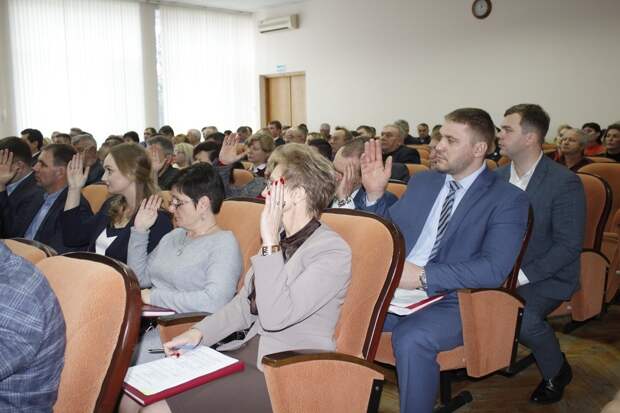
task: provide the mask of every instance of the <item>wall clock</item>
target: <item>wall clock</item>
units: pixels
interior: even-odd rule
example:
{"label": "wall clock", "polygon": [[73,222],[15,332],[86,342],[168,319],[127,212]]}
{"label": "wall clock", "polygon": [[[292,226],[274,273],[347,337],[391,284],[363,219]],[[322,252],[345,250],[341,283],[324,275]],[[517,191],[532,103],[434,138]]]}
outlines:
{"label": "wall clock", "polygon": [[492,5],[491,0],[474,0],[472,6],[472,13],[476,18],[480,19],[484,19],[490,15],[492,9]]}

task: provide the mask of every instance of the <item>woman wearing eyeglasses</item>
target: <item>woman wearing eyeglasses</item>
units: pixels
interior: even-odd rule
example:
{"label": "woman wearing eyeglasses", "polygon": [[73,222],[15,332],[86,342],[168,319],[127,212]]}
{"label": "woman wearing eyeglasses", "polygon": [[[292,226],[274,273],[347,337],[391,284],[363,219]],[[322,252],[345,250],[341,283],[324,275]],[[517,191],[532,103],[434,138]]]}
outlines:
{"label": "woman wearing eyeglasses", "polygon": [[[218,310],[233,298],[242,269],[242,259],[238,243],[233,233],[219,228],[213,215],[219,212],[224,198],[224,188],[220,177],[210,164],[199,163],[181,171],[171,189],[172,200],[168,209],[173,214],[178,227],[163,237],[155,249],[148,254],[147,249],[150,228],[155,223],[162,200],[157,196],[152,196],[140,205],[131,232],[128,249],[128,264],[134,271],[140,283],[143,303],[169,308],[179,312],[203,311],[212,313]],[[149,360],[147,349],[160,346],[158,331],[152,330],[143,337],[139,347],[137,364]]]}

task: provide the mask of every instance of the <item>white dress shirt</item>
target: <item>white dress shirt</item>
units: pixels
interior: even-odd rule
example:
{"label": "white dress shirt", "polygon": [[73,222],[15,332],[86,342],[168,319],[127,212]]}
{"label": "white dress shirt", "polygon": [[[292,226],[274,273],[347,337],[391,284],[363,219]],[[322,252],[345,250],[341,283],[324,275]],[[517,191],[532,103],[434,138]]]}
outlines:
{"label": "white dress shirt", "polygon": [[332,203],[331,208],[353,209],[356,209],[355,205],[353,200],[361,188],[361,187],[356,188],[347,199],[347,203],[342,206],[338,206],[338,200],[336,197]]}
{"label": "white dress shirt", "polygon": [[[512,163],[511,161],[510,178],[509,182],[524,191],[526,190],[528,185],[535,170],[541,160],[543,156],[543,152],[541,151],[537,160],[527,172],[520,177],[518,175],[513,161]],[[520,268],[518,278],[518,285],[524,285],[530,282],[524,273]]]}

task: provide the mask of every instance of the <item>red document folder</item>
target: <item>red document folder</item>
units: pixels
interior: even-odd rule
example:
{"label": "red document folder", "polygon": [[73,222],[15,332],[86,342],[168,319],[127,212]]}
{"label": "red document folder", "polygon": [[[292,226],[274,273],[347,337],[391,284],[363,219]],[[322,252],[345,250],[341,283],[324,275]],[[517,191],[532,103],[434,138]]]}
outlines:
{"label": "red document folder", "polygon": [[155,317],[171,315],[176,314],[174,310],[166,308],[142,303],[142,317]]}
{"label": "red document folder", "polygon": [[420,301],[415,302],[405,306],[390,305],[388,311],[395,314],[400,315],[407,315],[412,314],[444,298],[444,294],[440,294],[442,295],[437,295],[428,297]]}
{"label": "red document folder", "polygon": [[173,396],[214,380],[227,376],[234,373],[243,371],[245,366],[242,361],[237,361],[237,362],[214,372],[196,378],[187,382],[147,396],[127,383],[123,383],[123,389],[126,394],[140,404],[144,406],[149,405],[156,402]]}

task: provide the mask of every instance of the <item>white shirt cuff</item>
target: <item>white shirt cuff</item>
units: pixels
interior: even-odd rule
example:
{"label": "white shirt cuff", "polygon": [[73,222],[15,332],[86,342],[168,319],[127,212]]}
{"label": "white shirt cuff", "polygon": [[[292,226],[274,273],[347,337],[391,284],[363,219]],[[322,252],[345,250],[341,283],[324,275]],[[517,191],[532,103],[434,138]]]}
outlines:
{"label": "white shirt cuff", "polygon": [[332,208],[351,209],[356,209],[355,206],[354,202],[352,198],[349,198],[348,202],[342,206],[340,206],[338,205],[338,201],[336,198],[333,202],[331,206]]}
{"label": "white shirt cuff", "polygon": [[518,285],[521,286],[528,284],[530,281],[526,276],[523,271],[522,269],[519,270],[518,279]]}
{"label": "white shirt cuff", "polygon": [[376,204],[378,200],[373,201],[369,201],[368,196],[367,194],[365,197],[365,202],[366,206],[372,206]]}

